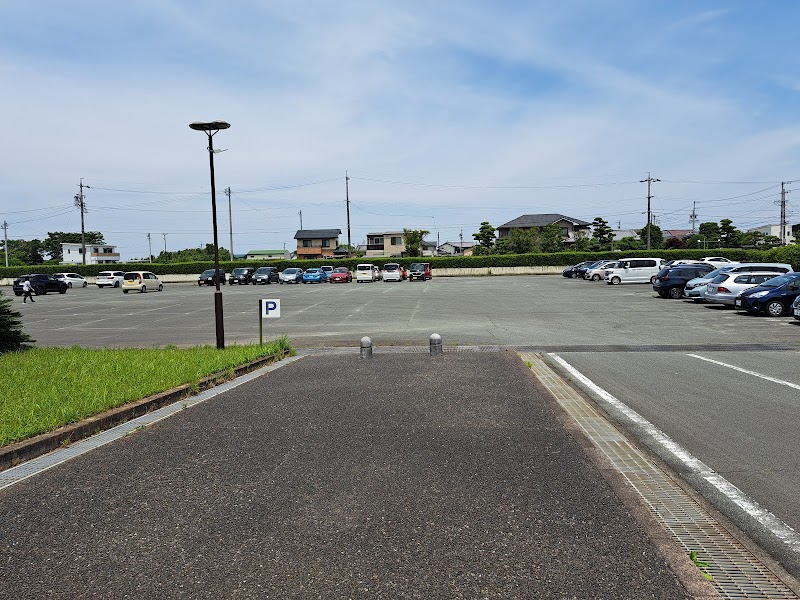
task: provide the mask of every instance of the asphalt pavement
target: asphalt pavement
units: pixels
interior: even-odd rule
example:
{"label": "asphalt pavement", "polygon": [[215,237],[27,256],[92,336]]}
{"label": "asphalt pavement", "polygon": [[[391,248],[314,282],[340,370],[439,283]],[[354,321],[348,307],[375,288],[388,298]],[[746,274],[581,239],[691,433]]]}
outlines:
{"label": "asphalt pavement", "polygon": [[671,600],[690,597],[641,523],[633,517],[595,463],[559,419],[558,410],[515,353],[380,354],[367,361],[354,354],[305,357],[124,438],[0,491],[0,598],[663,598]]}

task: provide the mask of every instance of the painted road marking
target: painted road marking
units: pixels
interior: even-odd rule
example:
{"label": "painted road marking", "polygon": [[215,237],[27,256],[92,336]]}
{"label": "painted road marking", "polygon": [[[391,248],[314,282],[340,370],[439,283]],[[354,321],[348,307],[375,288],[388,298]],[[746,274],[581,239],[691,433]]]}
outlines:
{"label": "painted road marking", "polygon": [[800,390],[800,384],[797,384],[769,376],[733,365],[695,354],[687,354],[687,356],[693,357],[701,360],[725,367],[775,383],[793,388],[794,389]]}

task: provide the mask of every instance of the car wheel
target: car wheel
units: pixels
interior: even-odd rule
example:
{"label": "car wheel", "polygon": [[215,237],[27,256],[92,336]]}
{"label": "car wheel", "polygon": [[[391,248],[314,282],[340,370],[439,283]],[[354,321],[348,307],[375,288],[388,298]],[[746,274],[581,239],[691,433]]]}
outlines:
{"label": "car wheel", "polygon": [[72,288],[72,283],[70,282],[68,282],[67,285],[68,288]]}
{"label": "car wheel", "polygon": [[656,277],[657,276],[652,276],[650,279],[650,281],[651,285],[655,283]]}
{"label": "car wheel", "polygon": [[591,278],[592,281],[598,281],[600,278],[599,274],[593,274]]}
{"label": "car wheel", "polygon": [[115,281],[113,285],[114,288],[119,288],[120,286],[120,285],[119,281]]}
{"label": "car wheel", "polygon": [[66,286],[59,288],[59,293],[61,294],[65,294],[67,291],[67,286]]}
{"label": "car wheel", "polygon": [[679,299],[682,297],[683,293],[682,289],[680,287],[674,286],[669,288],[668,293],[669,298],[674,299]]}
{"label": "car wheel", "polygon": [[85,280],[82,285],[83,288],[87,287],[88,284]]}
{"label": "car wheel", "polygon": [[160,285],[158,286],[157,291],[161,292],[162,290],[163,292],[163,286],[162,284],[158,284]]}
{"label": "car wheel", "polygon": [[43,287],[39,286],[39,287],[34,288],[36,295],[45,295],[46,293],[46,289]]}
{"label": "car wheel", "polygon": [[125,294],[128,294],[129,292],[129,290],[123,290],[124,295]]}
{"label": "car wheel", "polygon": [[774,317],[779,317],[783,315],[785,311],[785,308],[782,302],[777,300],[774,300],[767,303],[764,308],[765,313],[769,316]]}
{"label": "car wheel", "polygon": [[147,291],[147,289],[145,285],[142,285],[141,290],[140,288],[140,293],[146,293]]}
{"label": "car wheel", "polygon": [[618,285],[621,283],[621,279],[619,277],[615,276],[611,278],[610,283],[610,284],[614,285]]}

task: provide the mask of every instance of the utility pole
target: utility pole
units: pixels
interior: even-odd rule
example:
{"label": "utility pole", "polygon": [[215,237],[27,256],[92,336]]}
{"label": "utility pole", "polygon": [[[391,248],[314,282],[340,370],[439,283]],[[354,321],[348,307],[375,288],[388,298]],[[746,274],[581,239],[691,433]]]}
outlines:
{"label": "utility pole", "polygon": [[788,193],[792,190],[785,190],[785,185],[793,183],[793,181],[789,181],[785,182],[781,182],[781,199],[780,204],[781,208],[780,225],[781,230],[780,237],[782,246],[786,246],[786,228],[787,224],[786,217],[786,193]]}
{"label": "utility pole", "polygon": [[346,170],[346,201],[347,223],[347,229],[348,257],[352,256],[351,255],[351,235],[350,212],[349,187],[349,176]]}
{"label": "utility pole", "polygon": [[84,214],[88,211],[85,205],[84,199],[83,188],[90,189],[90,186],[82,184],[82,178],[80,178],[79,186],[80,190],[79,195],[75,195],[75,206],[79,207],[81,214],[81,234],[82,256],[82,262],[85,266],[86,262],[85,230],[84,219]]}
{"label": "utility pole", "polygon": [[232,223],[231,195],[231,188],[229,187],[224,190],[228,197],[229,213],[229,223],[230,227],[229,231],[230,237],[230,246],[231,260],[234,260],[233,240]]}
{"label": "utility pole", "polygon": [[698,217],[696,213],[696,202],[693,202],[693,209],[691,214],[690,215],[690,221],[692,225],[692,234],[696,234],[696,224]]}
{"label": "utility pole", "polygon": [[[164,250],[165,256],[167,252],[167,243],[166,239],[167,233],[163,233],[160,235],[162,235],[164,242]],[[165,257],[166,259],[166,255]]]}
{"label": "utility pole", "polygon": [[463,241],[463,227],[460,231],[460,254],[464,255],[463,254],[464,252]]}
{"label": "utility pole", "polygon": [[303,230],[302,212],[302,210],[299,211],[300,223],[300,230]]}
{"label": "utility pole", "polygon": [[7,235],[8,227],[8,223],[4,220],[2,227],[4,230],[4,238],[5,260],[5,266],[8,267],[9,260],[8,259],[8,239]]}
{"label": "utility pole", "polygon": [[151,236],[151,232],[147,234],[149,252],[148,259],[149,257],[149,262],[152,263],[152,253]]}
{"label": "utility pole", "polygon": [[650,250],[651,248],[651,200],[652,196],[651,191],[651,183],[662,181],[656,178],[652,178],[650,172],[648,172],[648,178],[644,180],[640,180],[640,182],[647,182],[648,186],[647,199],[647,249]]}

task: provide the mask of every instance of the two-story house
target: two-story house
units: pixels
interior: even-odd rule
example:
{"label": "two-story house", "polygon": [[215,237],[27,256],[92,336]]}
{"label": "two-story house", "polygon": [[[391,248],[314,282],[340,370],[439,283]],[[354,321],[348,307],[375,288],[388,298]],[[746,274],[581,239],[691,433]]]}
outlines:
{"label": "two-story house", "polygon": [[562,214],[533,214],[523,215],[498,227],[497,231],[500,238],[508,236],[511,229],[529,229],[536,227],[540,229],[548,225],[555,224],[561,228],[563,238],[565,243],[571,243],[575,242],[575,235],[576,231],[585,230],[588,234],[591,227],[591,223],[563,215]]}
{"label": "two-story house", "polygon": [[402,231],[400,232],[367,233],[366,257],[398,257],[403,256],[406,251],[405,239]]}
{"label": "two-story house", "polygon": [[311,230],[298,230],[294,237],[297,241],[296,259],[310,259],[333,258],[334,250],[338,247],[339,243],[338,238],[341,234],[341,229],[315,229]]}
{"label": "two-story house", "polygon": [[[85,244],[86,256],[85,264],[114,264],[120,262],[120,255],[116,250],[116,246],[105,244]],[[83,264],[83,247],[81,243],[62,243],[62,259],[61,264]]]}

